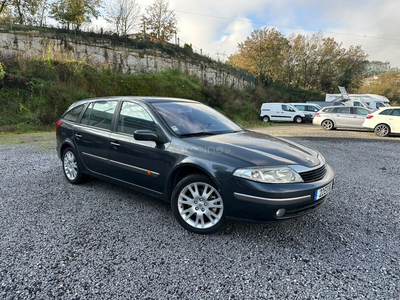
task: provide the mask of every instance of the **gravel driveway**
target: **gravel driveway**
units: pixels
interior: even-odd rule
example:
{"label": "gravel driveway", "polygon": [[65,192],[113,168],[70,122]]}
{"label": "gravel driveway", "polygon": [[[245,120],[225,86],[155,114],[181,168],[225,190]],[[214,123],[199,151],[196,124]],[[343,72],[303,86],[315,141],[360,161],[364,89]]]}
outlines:
{"label": "gravel driveway", "polygon": [[182,229],[174,219],[168,204],[120,187],[94,179],[84,185],[74,186],[67,183],[62,173],[61,164],[54,150],[55,146],[53,134],[12,137],[0,136],[0,299],[332,299],[400,299],[400,138],[376,139],[372,133],[342,131],[324,132],[319,128],[304,125],[299,127],[289,126],[275,126],[256,129],[311,146],[321,151],[337,173],[336,184],[326,205],[311,215],[284,222],[258,225],[254,224],[230,223],[218,234],[207,236],[192,234]]}

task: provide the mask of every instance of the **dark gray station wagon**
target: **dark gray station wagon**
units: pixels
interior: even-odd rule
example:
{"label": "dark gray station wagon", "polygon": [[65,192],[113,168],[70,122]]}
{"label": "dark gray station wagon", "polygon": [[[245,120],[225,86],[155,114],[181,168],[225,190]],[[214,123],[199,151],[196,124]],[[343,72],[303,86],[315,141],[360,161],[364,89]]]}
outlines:
{"label": "dark gray station wagon", "polygon": [[134,189],[171,203],[173,212],[177,220],[185,229],[198,233],[212,233],[219,229],[227,220],[261,222],[289,219],[314,211],[324,203],[333,185],[334,173],[321,154],[310,148],[295,143],[246,130],[211,108],[195,101],[179,99],[148,97],[111,97],[84,100],[74,103],[63,115],[57,124],[57,152],[63,164],[63,170],[67,180],[73,184],[81,183],[89,175]]}

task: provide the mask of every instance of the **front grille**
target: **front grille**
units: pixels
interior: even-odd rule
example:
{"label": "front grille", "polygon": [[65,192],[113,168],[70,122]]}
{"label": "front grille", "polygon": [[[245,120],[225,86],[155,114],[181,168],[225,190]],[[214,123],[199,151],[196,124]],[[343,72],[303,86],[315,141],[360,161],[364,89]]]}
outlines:
{"label": "front grille", "polygon": [[322,167],[315,169],[311,171],[300,173],[299,174],[302,178],[304,182],[308,183],[309,182],[313,182],[321,180],[325,175],[327,171],[325,165],[322,166]]}

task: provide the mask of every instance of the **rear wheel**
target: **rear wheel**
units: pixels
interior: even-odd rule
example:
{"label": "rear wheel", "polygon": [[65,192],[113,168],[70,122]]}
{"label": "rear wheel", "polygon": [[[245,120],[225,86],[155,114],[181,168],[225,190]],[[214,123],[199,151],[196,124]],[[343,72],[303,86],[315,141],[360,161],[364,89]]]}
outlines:
{"label": "rear wheel", "polygon": [[322,128],[325,130],[332,130],[334,129],[334,125],[332,121],[330,120],[324,120],[321,124]]}
{"label": "rear wheel", "polygon": [[269,122],[270,120],[271,119],[267,116],[264,116],[262,120],[264,121],[262,122]]}
{"label": "rear wheel", "polygon": [[388,125],[384,124],[380,124],[376,126],[374,130],[375,134],[381,137],[385,137],[389,135],[390,131],[390,129]]}
{"label": "rear wheel", "polygon": [[303,122],[303,118],[299,116],[297,116],[294,118],[294,122],[297,123],[302,123]]}
{"label": "rear wheel", "polygon": [[69,182],[73,184],[78,184],[84,182],[87,177],[86,175],[81,172],[80,164],[73,149],[69,146],[63,153],[62,159],[64,175]]}
{"label": "rear wheel", "polygon": [[178,183],[173,192],[171,202],[173,212],[175,217],[182,227],[194,233],[207,234],[213,233],[217,231],[226,223],[223,199],[211,179],[205,175],[199,174],[194,174],[186,177]]}

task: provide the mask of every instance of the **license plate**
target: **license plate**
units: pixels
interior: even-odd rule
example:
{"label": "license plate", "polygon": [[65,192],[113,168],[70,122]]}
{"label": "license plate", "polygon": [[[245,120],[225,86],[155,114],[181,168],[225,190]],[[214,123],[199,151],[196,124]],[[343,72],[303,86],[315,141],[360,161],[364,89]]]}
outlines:
{"label": "license plate", "polygon": [[330,183],[324,187],[320,189],[318,189],[315,193],[314,201],[316,201],[324,197],[331,191],[333,184],[333,182]]}

